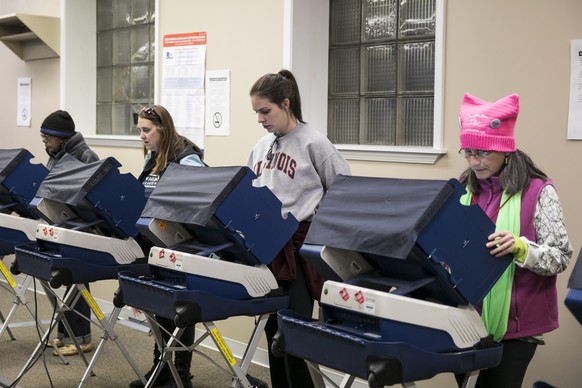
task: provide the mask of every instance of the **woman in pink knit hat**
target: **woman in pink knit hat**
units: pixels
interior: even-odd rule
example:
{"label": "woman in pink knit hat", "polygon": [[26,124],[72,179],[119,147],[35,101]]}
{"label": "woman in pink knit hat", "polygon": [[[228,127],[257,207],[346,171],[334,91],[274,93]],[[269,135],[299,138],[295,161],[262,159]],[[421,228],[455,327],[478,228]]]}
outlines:
{"label": "woman in pink knit hat", "polygon": [[572,248],[565,228],[562,209],[555,189],[550,179],[534,163],[529,156],[515,146],[514,129],[519,110],[519,97],[514,94],[493,102],[484,101],[465,93],[460,110],[460,154],[466,158],[469,168],[461,175],[460,180],[468,190],[462,201],[480,206],[496,225],[496,231],[490,235],[487,246],[496,257],[513,254],[515,260],[478,307],[486,327],[493,339],[503,345],[503,356],[499,366],[480,372],[476,387],[516,388],[521,386],[529,364],[538,346],[544,344],[543,334],[558,328],[558,313],[556,275],[566,269],[572,254]]}

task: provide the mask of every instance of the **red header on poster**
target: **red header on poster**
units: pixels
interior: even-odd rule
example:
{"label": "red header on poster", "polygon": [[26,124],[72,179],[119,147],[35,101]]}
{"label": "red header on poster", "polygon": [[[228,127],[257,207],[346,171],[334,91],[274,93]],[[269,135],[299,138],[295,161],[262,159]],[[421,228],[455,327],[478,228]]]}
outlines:
{"label": "red header on poster", "polygon": [[196,45],[206,45],[206,32],[198,32],[194,33],[188,33],[174,34],[164,35],[163,40],[163,47],[189,46]]}

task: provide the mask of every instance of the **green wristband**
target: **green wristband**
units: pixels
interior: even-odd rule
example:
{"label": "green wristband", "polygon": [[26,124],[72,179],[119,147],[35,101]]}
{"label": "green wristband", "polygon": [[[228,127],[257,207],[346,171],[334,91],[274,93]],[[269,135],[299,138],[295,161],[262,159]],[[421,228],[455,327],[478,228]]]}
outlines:
{"label": "green wristband", "polygon": [[514,235],[515,242],[511,253],[514,255],[514,259],[520,263],[524,262],[528,252],[528,246],[526,242],[522,239]]}

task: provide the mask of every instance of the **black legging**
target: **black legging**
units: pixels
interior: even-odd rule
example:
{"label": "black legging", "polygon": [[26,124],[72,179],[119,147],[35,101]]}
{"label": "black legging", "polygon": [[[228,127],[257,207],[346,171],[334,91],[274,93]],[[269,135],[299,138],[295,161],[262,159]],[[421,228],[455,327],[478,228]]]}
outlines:
{"label": "black legging", "polygon": [[[192,352],[190,351],[181,350],[174,353],[174,363],[179,374],[184,377],[189,376],[190,372],[192,357]],[[190,346],[194,343],[195,335],[195,325],[187,325],[182,333],[180,340],[185,346]],[[169,332],[172,333],[176,327],[174,321],[160,316],[156,316],[156,321]],[[154,363],[161,359],[161,351],[156,342],[154,345]],[[162,330],[162,336],[164,344],[168,342],[171,336]],[[178,344],[173,346],[179,346]]]}
{"label": "black legging", "polygon": [[[272,340],[278,329],[277,314],[272,314],[267,321],[265,328],[265,332],[268,344],[269,363],[272,388],[313,388],[314,386],[308,367],[304,360],[291,355],[286,354],[284,358],[278,358],[273,355],[271,351]],[[307,317],[311,317],[313,312],[314,301],[309,292],[301,264],[297,252],[296,255],[296,279],[291,282],[284,282],[283,286],[285,291],[289,294],[289,309]]]}
{"label": "black legging", "polygon": [[[502,360],[498,366],[493,368],[480,371],[475,388],[517,388],[521,387],[529,364],[533,357],[537,348],[537,344],[518,340],[508,340],[506,341],[501,341],[503,348]],[[464,375],[455,375],[457,382],[460,388],[463,381]]]}

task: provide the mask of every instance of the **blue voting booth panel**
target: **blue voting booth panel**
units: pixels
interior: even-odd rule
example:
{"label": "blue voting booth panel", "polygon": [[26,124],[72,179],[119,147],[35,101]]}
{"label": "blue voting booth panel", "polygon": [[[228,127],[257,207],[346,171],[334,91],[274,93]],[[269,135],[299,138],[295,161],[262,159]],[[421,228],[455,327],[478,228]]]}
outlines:
{"label": "blue voting booth panel", "polygon": [[[64,240],[38,239],[34,242],[20,245],[15,248],[16,258],[13,267],[15,271],[23,272],[43,280],[50,280],[53,287],[63,284],[86,283],[99,280],[116,278],[119,271],[131,269],[143,274],[148,270],[147,264],[136,262],[145,256],[134,241],[128,252],[121,254],[123,261],[119,262],[114,255],[123,250],[123,247],[111,253],[101,249],[120,241],[129,241],[129,238],[137,235],[136,222],[145,204],[144,189],[140,182],[130,174],[121,174],[118,169],[121,165],[112,157],[91,163],[85,164],[66,154],[56,165],[44,180],[31,203],[37,214],[43,215],[39,205],[42,200],[47,200],[49,208],[53,203],[65,207],[74,216],[53,227],[62,229],[61,233],[71,237],[71,231],[76,231],[75,240]],[[96,249],[87,249],[82,241],[93,239],[103,243]],[[43,223],[43,229],[51,230],[54,225]]]}
{"label": "blue voting booth panel", "polygon": [[568,281],[568,286],[569,290],[567,296],[565,300],[565,304],[570,311],[582,326],[582,250],[581,250],[573,270]]}
{"label": "blue voting booth panel", "polygon": [[252,182],[257,177],[250,169],[244,168],[245,173],[244,177],[224,200],[216,210],[215,215],[220,222],[229,232],[242,238],[242,242],[247,250],[254,256],[259,263],[269,264],[282,247],[291,237],[297,228],[297,222],[291,214],[287,214],[285,219],[281,213],[281,202],[267,187],[254,187]]}
{"label": "blue voting booth panel", "polygon": [[138,223],[140,230],[146,228],[151,219],[163,220],[180,224],[194,235],[197,241],[208,246],[224,246],[219,253],[221,257],[246,263],[251,265],[262,264],[269,264],[297,229],[299,222],[290,214],[282,215],[282,205],[278,198],[266,187],[253,187],[253,180],[257,177],[248,167],[214,167],[202,168],[172,164],[168,168],[150,196]]}
{"label": "blue voting booth panel", "polygon": [[34,197],[40,185],[47,175],[48,171],[42,164],[33,164],[29,161],[34,157],[31,153],[24,149],[15,149],[13,150],[0,150],[0,205],[3,206],[11,205],[10,210],[27,215],[32,215],[28,208],[29,204]]}
{"label": "blue voting booth panel", "polygon": [[138,233],[136,225],[136,221],[139,217],[145,205],[144,187],[136,178],[129,174],[120,174],[118,170],[112,169],[108,174],[104,176],[94,188],[86,194],[85,198],[95,207],[95,211],[99,213],[99,217],[105,219],[121,231],[121,236],[135,237]]}
{"label": "blue voting booth panel", "polygon": [[[41,185],[30,204],[32,208],[41,219],[46,217],[38,207],[42,199],[66,205],[69,211],[74,213],[75,217],[71,222],[83,223],[87,227],[93,227],[99,229],[104,235],[122,238],[137,236],[138,232],[135,223],[142,211],[146,201],[143,185],[134,177],[130,174],[123,174],[119,172],[120,163],[112,157],[86,164],[79,161],[67,154],[55,165]],[[77,230],[82,226],[77,225]]]}
{"label": "blue voting booth panel", "polygon": [[0,255],[8,255],[14,253],[14,249],[16,245],[24,243],[30,241],[25,233],[21,231],[15,230],[10,228],[6,228],[0,227]]}
{"label": "blue voting booth panel", "polygon": [[0,212],[12,216],[4,221],[0,227],[0,255],[14,254],[14,246],[21,243],[31,241],[27,235],[19,226],[21,226],[18,218],[36,219],[34,212],[28,207],[41,183],[48,174],[48,170],[43,165],[30,163],[33,156],[30,152],[24,149],[11,149],[7,150],[0,150]]}
{"label": "blue voting booth panel", "polygon": [[570,311],[582,326],[582,289],[570,289],[565,300],[565,304]]}

